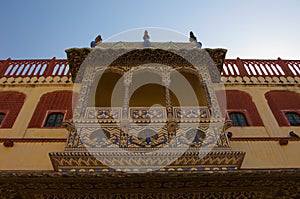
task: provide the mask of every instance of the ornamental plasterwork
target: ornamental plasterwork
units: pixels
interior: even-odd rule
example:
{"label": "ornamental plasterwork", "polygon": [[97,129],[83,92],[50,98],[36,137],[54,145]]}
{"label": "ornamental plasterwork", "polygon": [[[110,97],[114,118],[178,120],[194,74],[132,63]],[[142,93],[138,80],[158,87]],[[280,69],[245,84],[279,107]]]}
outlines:
{"label": "ornamental plasterwork", "polygon": [[265,76],[267,77],[262,76],[258,77],[250,76],[249,77],[247,76],[241,77],[243,76],[239,76],[233,77],[235,76],[230,76],[228,77],[221,77],[221,81],[225,84],[249,84],[256,85],[254,84],[267,85],[292,85],[299,84],[300,82],[300,77],[293,77],[287,76],[289,77],[283,76],[276,77]]}
{"label": "ornamental plasterwork", "polygon": [[[82,87],[79,102],[79,109],[81,110],[87,107],[87,103],[89,95],[85,94],[90,92],[90,90],[93,84],[93,81],[98,80],[96,76],[98,74],[97,71],[104,72],[108,67],[109,71],[111,66],[112,70],[123,70],[124,73],[130,69],[135,68],[134,66],[122,65],[124,66],[119,66],[122,62],[117,59],[112,64],[107,67],[102,66],[106,61],[101,62],[100,60],[98,65],[94,66],[89,63],[89,58],[85,66],[83,66],[84,73],[84,77],[82,80]],[[208,66],[202,65],[202,62],[200,67],[198,67],[200,71],[197,71],[198,74],[200,72],[202,78],[200,78],[208,88],[207,89],[209,96],[207,96],[208,101],[217,102],[215,95],[213,91],[212,84],[209,71],[214,71],[207,69]],[[138,71],[145,67],[145,69],[156,70],[162,72],[163,76],[167,77],[166,74],[167,73],[166,68],[167,67],[157,66],[151,69],[150,65],[139,67]],[[174,63],[170,66],[175,70],[179,69],[179,71],[182,69],[195,71],[194,67],[183,65],[183,66],[179,63],[173,67]],[[83,112],[79,113],[77,109],[75,111],[75,118],[82,116]],[[161,60],[157,61],[158,57],[156,60],[159,64],[164,62],[163,56],[160,56]],[[201,52],[203,51],[199,51],[200,54],[196,54],[195,51],[193,56],[201,57]],[[213,110],[212,112],[218,116],[218,110]],[[217,103],[213,103],[210,105],[215,105],[217,109]],[[105,59],[101,53],[101,57],[105,60]],[[104,67],[104,71],[100,69]],[[210,61],[206,61],[207,64]],[[171,54],[174,56],[176,55]],[[181,60],[182,58],[178,59]],[[199,61],[196,62],[199,63]],[[167,81],[167,79],[164,80]],[[94,56],[96,55],[91,55]],[[113,55],[108,55],[111,56]]]}
{"label": "ornamental plasterwork", "polygon": [[30,85],[43,84],[73,84],[72,79],[71,77],[63,76],[53,76],[43,77],[45,76],[37,77],[30,77],[27,76],[23,77],[4,77],[0,78],[0,84],[18,84],[25,85],[32,84]]}
{"label": "ornamental plasterwork", "polygon": [[[86,167],[93,169],[107,169],[107,165],[120,168],[125,167],[130,170],[139,169],[143,161],[151,161],[150,169],[155,169],[169,164],[168,168],[222,168],[239,168],[244,157],[245,152],[232,152],[225,131],[229,126],[222,117],[219,105],[214,90],[214,84],[220,84],[220,73],[226,50],[218,49],[208,51],[213,57],[213,61],[207,55],[207,50],[196,49],[171,49],[167,51],[160,49],[100,49],[92,51],[81,65],[75,84],[80,84],[81,88],[77,106],[74,111],[73,122],[66,125],[69,129],[70,133],[64,153],[51,153],[50,157],[55,170],[75,168],[80,170]],[[165,93],[166,107],[149,108],[145,107],[129,107],[128,89],[134,76],[139,74],[139,71],[147,71],[158,73],[161,77],[162,82],[166,87]],[[168,87],[171,81],[170,76],[174,71],[187,71],[197,75],[199,82],[204,88],[207,103],[208,107],[173,107]],[[116,72],[124,76],[125,93],[123,107],[89,107],[88,102],[91,95],[91,89],[97,85],[102,74],[108,71]],[[74,50],[69,50],[70,67],[72,68],[72,53],[81,53]],[[154,159],[149,160],[149,150]],[[121,151],[117,148],[127,149]],[[186,149],[192,150],[184,153]],[[219,151],[213,150],[219,147]]]}
{"label": "ornamental plasterwork", "polygon": [[[164,169],[170,172],[144,173],[140,174],[122,173],[109,173],[107,168],[105,175],[96,171],[87,173],[66,173],[62,174],[57,172],[25,173],[19,172],[3,173],[0,180],[0,196],[5,196],[5,198],[87,198],[169,198],[300,198],[299,185],[299,170],[259,170],[245,171],[245,170],[226,172],[214,172],[210,171],[196,172],[193,170],[190,172],[175,172],[175,170]],[[85,171],[90,169],[86,168],[80,171]]]}
{"label": "ornamental plasterwork", "polygon": [[[102,123],[100,128],[96,125],[89,125],[92,127],[85,127],[83,126],[76,129],[80,132],[80,139],[73,129],[70,133],[69,138],[67,142],[67,148],[71,148],[82,147],[83,145],[87,147],[107,147],[119,145],[122,138],[120,137],[121,129],[115,124],[110,124]],[[212,147],[211,144],[215,144],[217,137],[216,132],[225,131],[224,126],[222,125],[214,125],[210,128],[208,128],[208,125],[199,125],[195,127],[187,124],[181,127],[176,133],[176,139],[177,147],[184,147],[188,146],[197,147]],[[141,147],[170,147],[166,145],[168,145],[170,141],[168,137],[168,132],[165,126],[162,128],[160,124],[155,125],[151,125],[151,127],[143,126],[137,124],[135,125],[131,125],[129,129],[129,139],[128,148]],[[217,141],[216,147],[225,148],[230,148],[229,143],[227,137],[222,134],[219,136],[223,136],[218,143]],[[144,136],[139,134],[145,130],[152,132],[152,135]]]}

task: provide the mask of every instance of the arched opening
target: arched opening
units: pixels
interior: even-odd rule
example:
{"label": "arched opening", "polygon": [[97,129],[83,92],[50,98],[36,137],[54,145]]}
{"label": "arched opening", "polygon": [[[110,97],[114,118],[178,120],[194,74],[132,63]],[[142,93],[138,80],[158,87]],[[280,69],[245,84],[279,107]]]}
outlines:
{"label": "arched opening", "polygon": [[[117,106],[122,107],[123,100],[124,94],[124,89],[123,85],[122,76],[121,74],[109,71],[103,73],[97,85],[94,104],[90,99],[89,102],[89,106],[102,107],[106,107]],[[113,91],[115,96],[114,95],[113,103],[112,101],[112,97]],[[117,89],[116,85],[117,85],[118,81],[120,81],[118,85],[120,85]],[[114,90],[116,91],[113,90],[116,89],[118,90]]]}
{"label": "arched opening", "polygon": [[[142,86],[135,90],[131,96],[129,103],[130,108],[131,107],[150,107],[156,105],[165,107],[166,105],[165,87],[161,85],[157,84],[147,84]],[[170,92],[171,99],[173,106],[178,106],[179,104],[178,100],[173,92]]]}
{"label": "arched opening", "polygon": [[208,106],[208,102],[207,101],[208,97],[204,87],[202,84],[201,80],[198,76],[198,75],[193,72],[182,71],[176,72],[178,71],[171,73],[171,80],[170,89],[175,92],[176,97],[179,99],[180,105],[181,106]]}
{"label": "arched opening", "polygon": [[[130,87],[130,95],[129,106],[132,107],[150,107],[156,105],[165,107],[166,105],[166,89],[162,82],[162,77],[158,74],[151,71],[145,70],[144,71],[140,71],[134,74],[133,76],[132,83]],[[170,91],[170,95],[173,106],[178,106],[179,104],[177,99],[175,95],[172,91]]]}

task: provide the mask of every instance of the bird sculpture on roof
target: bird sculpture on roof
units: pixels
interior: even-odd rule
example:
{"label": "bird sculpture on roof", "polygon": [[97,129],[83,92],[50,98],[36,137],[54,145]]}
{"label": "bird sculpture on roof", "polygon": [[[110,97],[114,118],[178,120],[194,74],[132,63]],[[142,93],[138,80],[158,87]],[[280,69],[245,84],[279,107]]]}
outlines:
{"label": "bird sculpture on roof", "polygon": [[98,35],[95,39],[95,40],[90,43],[90,47],[93,48],[97,46],[98,44],[102,43],[102,39],[101,35]]}
{"label": "bird sculpture on roof", "polygon": [[202,47],[202,43],[200,42],[198,42],[196,37],[192,31],[190,31],[190,36],[189,40],[190,42],[195,44],[198,48],[201,48]]}
{"label": "bird sculpture on roof", "polygon": [[190,31],[190,36],[189,41],[192,42],[197,42],[197,39],[192,31]]}
{"label": "bird sculpture on roof", "polygon": [[147,30],[145,30],[144,32],[143,41],[144,39],[143,46],[146,47],[151,47],[151,44],[149,38],[150,40],[150,37]]}

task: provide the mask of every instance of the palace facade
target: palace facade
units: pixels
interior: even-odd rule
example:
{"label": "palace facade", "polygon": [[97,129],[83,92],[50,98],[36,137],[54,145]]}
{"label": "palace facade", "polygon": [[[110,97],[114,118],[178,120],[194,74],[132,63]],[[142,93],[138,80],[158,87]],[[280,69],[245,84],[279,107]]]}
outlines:
{"label": "palace facade", "polygon": [[[226,49],[200,49],[184,43],[151,43],[152,48],[145,48],[139,43],[117,42],[119,43],[104,43],[94,48],[66,49],[68,60],[63,60],[54,58],[42,60],[0,60],[0,198],[207,198],[300,198],[300,137],[300,60],[285,60],[225,59]],[[191,98],[184,84],[179,82],[178,72],[194,94]]]}

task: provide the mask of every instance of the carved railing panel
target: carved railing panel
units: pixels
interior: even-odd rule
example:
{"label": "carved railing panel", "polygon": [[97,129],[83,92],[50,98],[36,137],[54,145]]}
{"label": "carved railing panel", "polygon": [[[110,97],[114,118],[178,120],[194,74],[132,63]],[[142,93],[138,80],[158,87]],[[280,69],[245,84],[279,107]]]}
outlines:
{"label": "carved railing panel", "polygon": [[[211,118],[209,107],[173,107],[174,110],[176,123],[181,124],[177,127],[177,132],[175,137],[170,137],[167,127],[167,116],[165,107],[130,107],[128,114],[125,118],[129,118],[127,137],[126,144],[126,148],[145,147],[143,148],[175,147],[169,145],[172,140],[176,142],[176,147],[212,147],[215,143],[219,147],[230,147],[228,141],[227,137],[223,135],[225,131],[230,125],[222,123],[222,119]],[[123,129],[121,128],[122,122],[124,116],[121,107],[116,107],[112,108],[106,107],[88,107],[85,112],[84,116],[81,120],[77,121],[76,136],[74,128],[70,133],[67,145],[67,148],[78,147],[82,146],[95,148],[102,147],[106,148],[120,146],[122,140],[122,136]]]}

